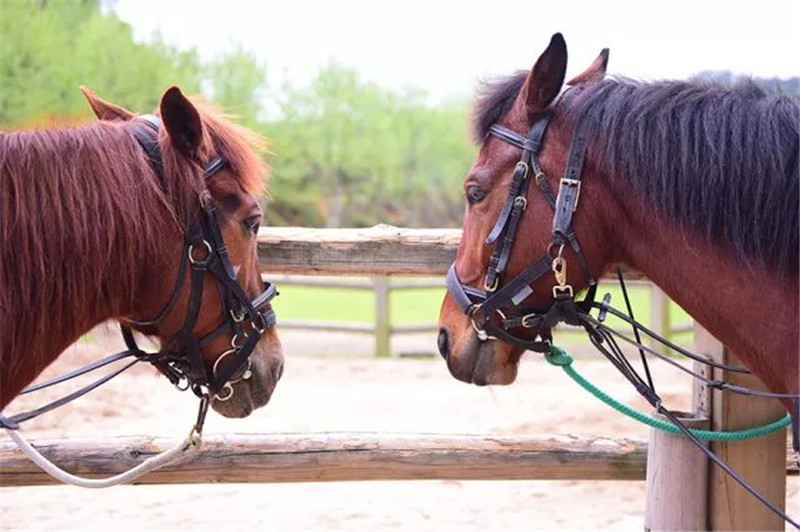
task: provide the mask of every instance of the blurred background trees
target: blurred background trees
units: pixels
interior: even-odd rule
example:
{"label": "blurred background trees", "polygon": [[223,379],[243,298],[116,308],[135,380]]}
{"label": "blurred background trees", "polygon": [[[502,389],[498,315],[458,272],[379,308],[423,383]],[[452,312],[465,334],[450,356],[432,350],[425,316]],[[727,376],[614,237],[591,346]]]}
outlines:
{"label": "blurred background trees", "polygon": [[[463,208],[461,182],[476,153],[468,134],[470,96],[434,103],[420,88],[389,89],[361,79],[357,71],[331,61],[308,85],[272,87],[266,76],[266,69],[251,51],[236,48],[204,63],[194,50],[179,50],[166,44],[157,34],[146,42],[135,42],[132,29],[96,0],[49,1],[45,0],[14,0],[0,3],[0,128],[7,129],[71,125],[93,119],[77,86],[84,84],[109,100],[141,113],[155,109],[165,88],[178,84],[186,93],[198,93],[224,108],[241,123],[265,135],[270,140],[271,198],[267,199],[268,223],[325,227],[362,226],[384,223],[412,227],[460,227]],[[800,93],[796,80],[756,80],[770,90]],[[727,72],[705,72],[700,77],[731,82],[735,76]]]}

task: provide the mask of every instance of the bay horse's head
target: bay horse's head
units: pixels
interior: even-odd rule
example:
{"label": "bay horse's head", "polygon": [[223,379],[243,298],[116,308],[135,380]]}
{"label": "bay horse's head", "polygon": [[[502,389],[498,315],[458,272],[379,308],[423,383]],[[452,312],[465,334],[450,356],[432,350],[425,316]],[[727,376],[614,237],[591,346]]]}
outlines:
{"label": "bay horse's head", "polygon": [[[269,301],[276,293],[273,285],[262,282],[257,251],[257,233],[264,216],[256,196],[264,192],[266,167],[258,153],[264,142],[258,135],[232,124],[187,99],[176,86],[165,92],[156,115],[141,117],[117,105],[102,100],[89,89],[82,89],[96,115],[100,120],[124,122],[142,146],[142,156],[157,175],[170,203],[163,205],[163,215],[170,219],[163,234],[157,235],[162,261],[142,266],[143,293],[136,294],[135,315],[120,317],[124,332],[128,328],[160,338],[163,358],[153,363],[177,385],[193,385],[196,393],[211,392],[213,409],[228,417],[242,417],[268,402],[283,371],[284,355],[274,327],[275,319]],[[126,343],[136,346],[131,333],[126,333]]]}
{"label": "bay horse's head", "polygon": [[[570,234],[563,234],[554,242],[555,191],[570,186],[571,208],[580,197],[581,204],[601,205],[586,166],[583,185],[563,179],[568,151],[575,128],[565,111],[566,101],[580,96],[575,89],[562,93],[567,65],[566,43],[557,33],[529,72],[523,72],[489,87],[477,106],[474,119],[480,150],[463,183],[466,206],[463,233],[455,262],[448,276],[448,293],[441,308],[438,347],[454,377],[478,385],[512,383],[516,377],[520,357],[526,349],[545,350],[550,326],[541,315],[557,298],[576,293],[594,280],[591,266],[605,264],[601,257],[607,252],[600,223],[587,208],[570,211],[565,232],[580,235],[581,252],[577,254]],[[592,66],[567,84],[578,87],[603,79],[609,53],[604,49]]]}

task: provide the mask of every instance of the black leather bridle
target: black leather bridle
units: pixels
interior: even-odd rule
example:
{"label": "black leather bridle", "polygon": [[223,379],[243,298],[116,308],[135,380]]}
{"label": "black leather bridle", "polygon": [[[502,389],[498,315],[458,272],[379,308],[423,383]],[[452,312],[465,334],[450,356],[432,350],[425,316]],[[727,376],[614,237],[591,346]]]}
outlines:
{"label": "black leather bridle", "polygon": [[[578,126],[571,143],[565,172],[555,197],[538,162],[545,134],[553,112],[548,109],[535,118],[527,137],[497,124],[491,126],[487,134],[522,149],[521,160],[516,164],[508,195],[496,222],[484,243],[494,246],[485,277],[483,290],[464,285],[458,277],[455,263],[450,267],[446,279],[447,290],[462,310],[470,319],[479,339],[485,341],[494,338],[537,352],[547,351],[550,344],[552,327],[562,321],[576,325],[575,311],[580,308],[588,310],[595,296],[597,284],[571,225],[573,214],[580,198],[581,175],[586,147],[585,132]],[[528,193],[533,180],[554,211],[551,243],[541,257],[512,279],[501,284],[515,240],[518,225],[528,205]],[[519,306],[534,292],[531,285],[551,271],[557,282],[552,291],[554,302],[548,309],[542,309]],[[574,300],[573,288],[566,280],[567,262],[563,252],[568,244],[577,257],[589,289],[584,300],[579,303]],[[509,332],[516,328],[536,328],[538,340],[527,340]]]}
{"label": "black leather bridle", "polygon": [[[229,400],[233,393],[232,383],[251,378],[250,357],[264,331],[277,323],[273,309],[263,310],[277,294],[276,286],[265,281],[262,293],[252,300],[246,295],[236,278],[236,273],[231,263],[222,236],[214,200],[206,188],[198,196],[199,213],[189,215],[177,280],[169,300],[161,311],[151,319],[125,319],[121,326],[122,334],[128,348],[134,352],[142,352],[133,337],[131,326],[156,327],[173,311],[182,291],[189,268],[190,286],[189,304],[182,327],[159,352],[148,354],[149,360],[175,385],[183,389],[190,387],[199,397],[208,394],[221,401]],[[211,333],[198,339],[193,332],[199,313],[206,274],[212,275],[218,287],[224,319]],[[159,118],[152,115],[144,115],[134,129],[134,135],[146,152],[156,174],[163,180],[163,166],[158,146]],[[203,347],[227,331],[233,331],[231,347],[218,356],[211,371],[207,370],[202,351]],[[228,163],[216,155],[204,168],[204,177],[207,183]],[[220,369],[220,363],[228,357],[227,363]]]}
{"label": "black leather bridle", "polygon": [[[740,373],[750,373],[746,369],[722,364],[687,351],[649,330],[634,318],[620,272],[620,282],[628,308],[627,315],[610,306],[610,295],[606,294],[601,303],[595,302],[597,285],[571,225],[580,195],[581,175],[586,149],[586,128],[580,122],[576,125],[569,150],[564,174],[560,181],[558,196],[554,196],[538,161],[544,136],[555,107],[567,93],[580,87],[571,87],[562,93],[552,107],[535,119],[526,137],[497,124],[491,126],[487,134],[522,149],[521,159],[515,167],[507,198],[485,244],[494,246],[486,274],[483,290],[465,285],[458,278],[455,262],[449,269],[446,279],[447,290],[470,320],[479,340],[483,342],[496,339],[534,352],[547,352],[551,346],[553,326],[561,322],[584,328],[593,344],[657,411],[679,428],[682,434],[713,462],[774,513],[799,530],[800,525],[756,490],[686,428],[676,413],[665,407],[653,384],[645,357],[645,351],[658,356],[657,351],[642,344],[639,335],[640,331],[680,354],[708,365]],[[554,211],[551,242],[543,255],[511,280],[503,283],[503,277],[515,239],[518,224],[528,204],[527,198],[531,183],[531,172],[539,189]],[[799,395],[768,392],[737,386],[722,380],[712,380],[684,369],[711,388],[744,395],[792,400],[796,406],[792,416],[795,453],[800,449],[800,399]],[[566,245],[570,246],[579,261],[588,289],[583,300],[576,302],[573,287],[566,282],[567,263],[562,253]],[[546,309],[519,306],[534,292],[531,285],[551,271],[557,283],[552,289],[553,303]],[[627,360],[614,339],[617,335],[639,348],[647,379],[642,378]],[[636,339],[631,340],[603,323],[608,312],[633,326]],[[537,340],[527,340],[511,333],[511,328],[537,328]],[[600,310],[597,319],[590,315],[592,309]]]}
{"label": "black leather bridle", "polygon": [[[28,394],[57,385],[121,361],[126,362],[123,366],[79,389],[39,407],[10,416],[0,415],[0,429],[17,430],[22,423],[67,404],[97,388],[138,363],[149,362],[160,371],[180,390],[190,389],[201,399],[193,432],[200,436],[211,400],[226,401],[234,395],[233,383],[251,378],[250,357],[263,333],[277,322],[272,308],[264,309],[278,293],[275,285],[265,281],[263,291],[252,300],[247,296],[237,280],[223,240],[214,200],[206,187],[197,195],[199,209],[189,208],[178,276],[169,300],[158,314],[150,319],[124,318],[119,325],[128,350],[110,355],[56,378],[27,387],[19,395]],[[190,280],[189,304],[182,327],[157,353],[146,352],[137,345],[131,327],[155,328],[173,311],[183,289],[189,268]],[[193,332],[199,314],[206,274],[213,275],[218,287],[224,320],[207,335],[198,339]],[[153,115],[143,115],[135,124],[133,134],[146,153],[153,169],[163,184],[164,174],[158,139],[161,120]],[[233,331],[231,346],[217,357],[211,371],[207,371],[202,348],[227,331]],[[209,182],[228,162],[216,155],[203,169],[205,182]],[[230,357],[224,367],[220,367],[222,361]]]}

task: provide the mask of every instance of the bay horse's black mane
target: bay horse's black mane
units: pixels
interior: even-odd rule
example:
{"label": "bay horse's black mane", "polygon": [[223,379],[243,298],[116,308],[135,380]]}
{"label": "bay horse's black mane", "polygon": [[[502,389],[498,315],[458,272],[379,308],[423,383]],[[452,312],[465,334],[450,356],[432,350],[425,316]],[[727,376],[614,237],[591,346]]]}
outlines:
{"label": "bay horse's black mane", "polygon": [[[700,82],[670,81],[647,83],[618,78],[611,78],[583,88],[579,98],[569,98],[568,116],[571,121],[589,126],[589,157],[612,179],[644,197],[655,209],[703,235],[708,240],[733,249],[737,256],[781,274],[797,273],[800,224],[800,174],[798,156],[800,145],[800,100],[787,95],[767,95],[751,81],[732,86]],[[508,112],[525,80],[525,73],[521,72],[488,87],[478,102],[473,123],[475,136],[482,141],[490,127]]]}

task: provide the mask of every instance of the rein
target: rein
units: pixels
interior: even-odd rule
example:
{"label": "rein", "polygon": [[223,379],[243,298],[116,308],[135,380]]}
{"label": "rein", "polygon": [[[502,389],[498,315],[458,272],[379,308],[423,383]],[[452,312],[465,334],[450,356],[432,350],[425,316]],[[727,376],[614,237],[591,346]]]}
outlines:
{"label": "rein", "polygon": [[[247,296],[237,280],[224,243],[214,202],[208,190],[204,189],[198,194],[199,214],[190,217],[187,223],[177,280],[167,303],[155,317],[143,320],[123,318],[121,333],[128,349],[86,365],[60,377],[28,387],[19,394],[27,394],[62,383],[119,361],[127,361],[122,367],[63,397],[35,409],[10,416],[0,415],[0,424],[28,457],[45,471],[64,483],[93,488],[107,487],[130,481],[199,448],[203,427],[211,400],[228,401],[234,394],[233,384],[251,378],[250,358],[262,334],[277,322],[273,309],[263,310],[278,293],[274,284],[264,281],[263,291],[252,300]],[[88,479],[74,476],[60,469],[44,457],[25,440],[20,431],[21,423],[62,406],[94,390],[139,362],[149,362],[168,378],[175,387],[182,391],[189,389],[200,399],[197,417],[187,438],[177,446],[151,458],[124,473],[105,479]],[[189,276],[189,305],[182,327],[159,352],[149,353],[137,346],[131,326],[156,327],[173,311],[185,284],[188,269]],[[194,336],[193,329],[199,316],[205,278],[208,273],[214,277],[219,291],[224,320],[207,335],[199,339]],[[153,115],[144,115],[132,134],[146,153],[154,171],[163,183],[164,173],[158,142],[160,119]],[[206,368],[202,347],[230,329],[234,332],[230,347],[218,356],[210,373]],[[216,155],[202,170],[206,183],[227,166],[227,161]],[[220,368],[220,363],[227,358],[229,363]]]}
{"label": "rein", "polygon": [[[747,369],[718,363],[706,357],[692,353],[663,338],[634,319],[621,273],[619,279],[628,308],[628,315],[610,306],[610,293],[599,303],[595,302],[597,285],[571,224],[580,197],[581,175],[586,149],[586,124],[577,123],[570,145],[565,170],[555,197],[540,166],[538,158],[553,110],[566,93],[576,88],[568,88],[551,107],[534,120],[526,137],[497,124],[491,126],[488,134],[522,150],[520,161],[516,164],[506,200],[485,243],[494,247],[485,276],[483,290],[462,284],[453,263],[445,277],[448,292],[471,322],[479,341],[500,340],[521,348],[549,355],[553,354],[552,329],[560,322],[581,327],[586,331],[591,342],[657,411],[663,415],[713,462],[774,513],[799,530],[800,525],[764,497],[710,450],[682,423],[677,415],[663,405],[651,379],[645,353],[664,356],[641,343],[640,332],[687,357],[720,369],[749,374]],[[501,284],[514,242],[519,222],[528,204],[527,198],[532,178],[554,212],[550,244],[543,255],[513,278]],[[792,419],[795,452],[800,444],[797,421],[800,416],[800,395],[766,392],[734,385],[726,381],[708,379],[670,361],[713,388],[745,395],[793,400],[797,406]],[[534,291],[530,285],[552,272],[556,283],[552,290],[553,303],[546,309],[520,306]],[[568,244],[573,250],[589,288],[581,302],[576,300],[573,288],[567,281],[567,262],[562,252]],[[643,379],[626,358],[616,341],[615,336],[638,347],[647,376]],[[628,338],[603,323],[609,313],[632,325],[635,339]],[[510,331],[518,328],[538,328],[537,338],[533,340],[524,339]],[[598,310],[598,318],[591,316],[591,310]]]}

